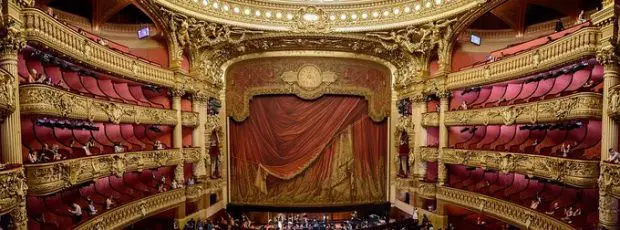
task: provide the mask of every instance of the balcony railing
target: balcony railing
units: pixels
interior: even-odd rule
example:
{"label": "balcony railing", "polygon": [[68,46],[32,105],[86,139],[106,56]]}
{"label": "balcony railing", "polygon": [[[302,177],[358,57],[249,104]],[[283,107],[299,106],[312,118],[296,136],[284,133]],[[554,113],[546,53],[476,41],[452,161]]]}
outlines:
{"label": "balcony railing", "polygon": [[77,230],[88,230],[107,229],[120,229],[138,221],[142,219],[158,213],[175,207],[186,201],[186,189],[175,189],[166,192],[160,193],[135,201],[123,205],[106,212],[91,219],[75,228]]}
{"label": "balcony railing", "polygon": [[619,181],[620,173],[620,164],[615,164],[603,162],[601,165],[601,174],[599,183],[599,187],[600,193],[610,194],[620,200],[620,179]]}
{"label": "balcony railing", "polygon": [[438,158],[439,153],[439,149],[436,147],[421,147],[417,150],[421,152],[420,153],[421,160],[425,162],[436,162]]}
{"label": "balcony railing", "polygon": [[175,87],[175,77],[172,71],[150,64],[133,57],[128,56],[97,43],[82,35],[36,8],[27,8],[22,10],[24,22],[23,25],[25,37],[30,43],[37,43],[55,50],[66,55],[80,63],[84,63],[99,70],[112,73],[130,80],[156,84],[162,86],[171,87]]}
{"label": "balcony railing", "polygon": [[597,49],[597,45],[600,35],[599,29],[592,27],[588,27],[562,38],[527,52],[519,54],[485,65],[449,74],[447,81],[447,89],[456,89],[495,83],[515,79],[530,74],[549,69],[571,62],[582,59],[587,56],[595,56]]}
{"label": "balcony railing", "polygon": [[0,213],[5,213],[17,207],[24,201],[24,193],[27,188],[24,178],[24,173],[22,167],[8,170],[0,171],[0,184],[2,185],[0,189]]}
{"label": "balcony railing", "polygon": [[446,164],[464,165],[474,167],[497,170],[505,173],[514,172],[526,175],[539,177],[579,187],[587,188],[591,188],[596,186],[599,175],[599,161],[591,161],[581,160],[515,153],[477,150],[467,150],[451,149],[443,148],[442,160]]}
{"label": "balcony railing", "polygon": [[[469,125],[508,125],[517,124],[536,123],[555,122],[580,119],[600,119],[602,112],[602,97],[599,93],[583,92],[568,96],[541,101],[521,104],[488,108],[453,111],[446,112],[445,124],[448,126]],[[423,125],[428,126],[438,126],[439,120],[439,113],[423,113]]]}
{"label": "balcony railing", "polygon": [[153,108],[126,104],[97,99],[89,97],[77,95],[54,87],[42,84],[32,84],[20,86],[20,108],[22,114],[27,114],[46,115],[74,119],[80,119],[94,121],[120,123],[151,124],[168,125],[177,125],[176,110]]}
{"label": "balcony railing", "polygon": [[[178,149],[135,152],[130,152],[119,154],[109,154],[40,164],[28,164],[24,166],[25,168],[28,187],[28,193],[31,195],[44,195],[53,193],[69,187],[99,178],[113,175],[122,176],[124,172],[134,171],[159,167],[177,165],[184,161],[184,157]],[[189,152],[195,152],[195,148],[183,149]]]}
{"label": "balcony railing", "polygon": [[552,217],[534,210],[517,205],[508,201],[498,199],[477,193],[446,187],[437,187],[437,199],[461,206],[472,211],[481,212],[487,215],[492,216],[504,221],[515,224],[524,229],[539,230],[569,230],[575,228],[563,222]]}

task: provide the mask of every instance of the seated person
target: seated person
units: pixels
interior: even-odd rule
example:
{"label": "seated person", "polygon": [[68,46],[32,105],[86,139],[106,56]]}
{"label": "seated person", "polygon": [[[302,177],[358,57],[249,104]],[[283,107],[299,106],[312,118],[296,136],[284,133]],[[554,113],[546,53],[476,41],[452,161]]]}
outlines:
{"label": "seated person", "polygon": [[118,143],[115,143],[114,146],[114,153],[121,153],[125,151],[124,147]]}
{"label": "seated person", "polygon": [[115,203],[112,196],[110,196],[106,198],[105,203],[105,209],[108,210],[112,209],[112,208],[115,204]]}
{"label": "seated person", "polygon": [[558,202],[554,202],[552,207],[551,210],[550,210],[546,212],[545,213],[549,215],[554,215],[556,210],[560,209],[559,208],[559,204]]}
{"label": "seated person", "polygon": [[39,161],[39,153],[35,150],[30,150],[28,154],[28,158],[31,164],[32,163],[38,163]]}
{"label": "seated person", "polygon": [[565,216],[561,219],[567,221],[569,224],[572,223],[572,217],[575,217],[581,215],[581,209],[579,208],[574,209],[572,206],[567,209],[564,210],[564,212]]}
{"label": "seated person", "polygon": [[87,201],[89,202],[88,207],[88,214],[91,216],[93,216],[97,214],[97,211],[93,201],[91,200]]}
{"label": "seated person", "polygon": [[160,140],[156,140],[153,146],[154,149],[157,150],[162,150],[164,149],[164,145],[162,144]]}
{"label": "seated person", "polygon": [[609,155],[607,161],[610,163],[616,164],[620,163],[620,153],[612,148],[611,148],[607,151],[609,151]]}
{"label": "seated person", "polygon": [[36,81],[39,77],[38,71],[34,68],[31,68],[28,74],[28,76],[26,82],[27,83],[35,83]]}
{"label": "seated person", "polygon": [[90,150],[91,147],[94,147],[94,143],[92,139],[90,140],[86,143],[87,144],[81,147],[85,152],[86,155],[88,156],[92,155],[91,151]]}
{"label": "seated person", "polygon": [[68,209],[72,216],[72,220],[74,224],[78,223],[81,221],[82,217],[82,210],[80,206],[76,203],[73,203],[72,206],[73,209]]}

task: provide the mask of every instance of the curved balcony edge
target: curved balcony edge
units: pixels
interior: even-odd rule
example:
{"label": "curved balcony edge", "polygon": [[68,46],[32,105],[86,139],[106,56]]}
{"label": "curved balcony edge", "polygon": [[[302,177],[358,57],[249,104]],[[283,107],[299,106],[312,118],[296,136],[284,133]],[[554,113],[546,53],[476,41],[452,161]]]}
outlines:
{"label": "curved balcony edge", "polygon": [[419,147],[418,151],[420,152],[420,159],[425,162],[435,162],[438,160],[439,152],[439,148],[437,147]]}
{"label": "curved balcony edge", "polygon": [[150,124],[169,125],[177,125],[176,111],[167,109],[152,108],[102,100],[79,95],[46,85],[40,84],[31,84],[20,86],[20,104],[21,114],[31,114],[46,115],[74,119],[81,119],[93,121],[118,123]]}
{"label": "curved balcony edge", "polygon": [[79,230],[118,229],[124,227],[150,216],[175,207],[186,201],[186,189],[176,189],[161,193],[128,203],[113,209],[93,218],[78,226],[74,229]]}
{"label": "curved balcony edge", "polygon": [[495,83],[514,79],[543,70],[554,68],[565,64],[583,59],[586,56],[594,56],[597,51],[598,41],[600,37],[600,31],[595,27],[586,27],[574,33],[545,45],[532,49],[532,50],[481,66],[448,74],[446,89],[456,89],[482,85]]}
{"label": "curved balcony edge", "polygon": [[617,179],[620,177],[620,164],[614,164],[606,162],[601,162],[601,173],[599,181],[599,193],[604,194],[610,194],[616,198],[620,200],[620,180]]}
{"label": "curved balcony edge", "polygon": [[[546,100],[528,103],[488,108],[475,109],[452,111],[446,112],[445,124],[448,126],[471,125],[505,125],[552,122],[556,122],[579,119],[600,119],[602,114],[602,97],[599,93],[583,92],[562,97]],[[439,112],[423,114],[423,125],[428,126],[439,126]]]}
{"label": "curved balcony edge", "polygon": [[174,74],[172,71],[150,64],[135,58],[124,55],[109,48],[99,44],[80,34],[36,8],[23,8],[22,13],[24,20],[23,26],[25,37],[27,41],[37,43],[62,53],[75,60],[80,63],[86,64],[106,73],[110,72],[127,79],[169,87],[174,87],[176,84]]}
{"label": "curved balcony edge", "polygon": [[[160,150],[136,152],[130,152],[118,154],[110,154],[79,158],[48,163],[36,164],[28,164],[24,165],[29,195],[34,195],[38,196],[47,195],[85,182],[112,175],[122,176],[124,172],[137,171],[145,169],[176,165],[184,162],[184,157],[179,149],[168,149],[166,150]],[[194,151],[195,148],[184,149],[189,152],[198,152],[198,156],[201,151]]]}
{"label": "curved balcony edge", "polygon": [[444,148],[440,159],[446,164],[464,165],[474,167],[481,167],[485,169],[491,169],[500,171],[504,173],[514,172],[526,175],[530,177],[539,177],[582,188],[591,188],[596,187],[599,176],[599,165],[600,161],[596,160],[593,161],[551,157],[546,156],[504,152],[477,150],[464,150]]}
{"label": "curved balcony edge", "polygon": [[24,172],[23,167],[16,168],[0,171],[0,191],[0,213],[4,214],[13,210],[18,207],[25,201],[24,196],[25,196],[24,191],[28,188],[25,181]]}
{"label": "curved balcony edge", "polygon": [[477,193],[441,186],[437,188],[437,199],[463,207],[476,212],[480,212],[517,225],[525,229],[538,230],[567,230],[575,228],[563,222],[552,217],[528,208],[522,207],[516,204]]}

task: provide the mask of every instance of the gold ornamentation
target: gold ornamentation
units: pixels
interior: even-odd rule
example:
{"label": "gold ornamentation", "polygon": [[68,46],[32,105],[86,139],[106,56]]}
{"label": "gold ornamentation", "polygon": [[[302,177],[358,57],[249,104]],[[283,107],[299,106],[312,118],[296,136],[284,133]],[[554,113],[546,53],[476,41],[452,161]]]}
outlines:
{"label": "gold ornamentation", "polygon": [[23,221],[27,218],[22,212],[24,207],[23,207],[25,200],[25,192],[28,188],[25,182],[23,170],[22,168],[18,168],[9,170],[0,171],[0,212],[4,213],[8,212],[12,210],[11,216],[18,219],[13,219],[13,221],[19,223]]}
{"label": "gold ornamentation", "polygon": [[20,107],[22,114],[42,114],[77,119],[87,119],[93,121],[100,121],[118,123],[153,124],[168,125],[175,125],[177,122],[175,110],[152,108],[111,102],[73,94],[50,86],[38,84],[26,85],[20,87]]}
{"label": "gold ornamentation", "polygon": [[[177,165],[185,160],[179,149],[164,150],[137,152],[131,152],[120,154],[110,154],[41,164],[31,164],[25,165],[29,194],[34,195],[46,195],[80,183],[111,175],[122,176],[124,172],[153,168],[164,166]],[[185,148],[184,151],[199,151],[199,149]]]}
{"label": "gold ornamentation", "polygon": [[577,160],[516,153],[501,152],[477,150],[464,150],[444,148],[441,157],[442,162],[446,164],[456,164],[477,167],[481,167],[485,169],[494,169],[505,173],[512,172],[549,179],[579,187],[589,188],[596,185],[599,173],[599,161]]}
{"label": "gold ornamentation", "polygon": [[169,191],[155,194],[120,206],[88,220],[75,228],[76,230],[99,229],[120,229],[140,220],[146,217],[171,208],[186,201],[185,193],[185,189],[175,189]]}
{"label": "gold ornamentation", "polygon": [[418,149],[420,153],[421,160],[427,162],[434,162],[438,160],[439,151],[437,147],[419,147]]}
{"label": "gold ornamentation", "polygon": [[471,210],[477,210],[483,213],[508,222],[516,224],[520,227],[527,229],[538,230],[566,230],[574,228],[568,224],[543,213],[538,213],[531,209],[515,204],[511,202],[498,199],[477,193],[446,187],[437,187],[437,199],[446,202],[452,203]]}
{"label": "gold ornamentation", "polygon": [[195,127],[199,125],[198,117],[198,113],[194,112],[182,112],[182,124],[185,126],[191,127]]}
{"label": "gold ornamentation", "polygon": [[280,78],[286,83],[290,85],[296,84],[305,90],[314,90],[318,88],[321,84],[330,85],[335,82],[338,78],[334,72],[330,71],[322,71],[318,66],[314,65],[306,65],[300,67],[296,72],[292,71],[287,71],[282,74]]}
{"label": "gold ornamentation", "polygon": [[15,98],[16,100],[16,94],[15,79],[12,75],[7,72],[0,70],[0,122],[4,117],[4,115],[8,114],[14,110],[16,103]]}
{"label": "gold ornamentation", "polygon": [[[586,27],[576,32],[561,38],[554,42],[546,44],[527,52],[510,56],[501,60],[497,61],[477,67],[448,74],[446,89],[457,89],[480,85],[485,85],[514,79],[534,73],[542,69],[551,69],[565,64],[571,62],[579,61],[585,56],[594,55],[597,51],[599,32],[598,28]],[[537,66],[532,61],[536,53],[538,53],[540,62]]]}
{"label": "gold ornamentation", "polygon": [[324,10],[311,6],[309,7],[303,7],[299,9],[295,15],[295,25],[294,23],[290,31],[297,33],[306,32],[323,33],[327,33],[331,31],[329,24],[328,17]]}
{"label": "gold ornamentation", "polygon": [[[468,125],[505,125],[520,124],[542,122],[553,122],[580,119],[596,119],[602,115],[602,99],[600,94],[594,93],[584,92],[582,93],[576,93],[568,96],[547,100],[528,103],[488,108],[451,111],[446,112],[445,124],[449,126]],[[428,126],[438,126],[438,119],[439,113],[423,113],[423,125]]]}

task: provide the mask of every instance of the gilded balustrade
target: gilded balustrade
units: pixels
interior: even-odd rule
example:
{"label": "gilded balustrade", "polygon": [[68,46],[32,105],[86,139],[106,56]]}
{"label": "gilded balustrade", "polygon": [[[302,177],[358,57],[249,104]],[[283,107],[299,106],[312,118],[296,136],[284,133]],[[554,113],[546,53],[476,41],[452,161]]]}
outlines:
{"label": "gilded balustrade", "polygon": [[[27,178],[28,192],[31,195],[47,195],[78,184],[113,175],[122,176],[124,172],[136,171],[146,169],[156,168],[164,166],[173,166],[184,162],[184,157],[179,149],[167,149],[165,150],[159,150],[136,152],[130,152],[118,154],[108,154],[39,164],[28,164],[24,165]],[[193,149],[184,149],[184,151],[190,151]]]}
{"label": "gilded balustrade", "polygon": [[105,46],[99,44],[82,35],[43,12],[34,8],[22,8],[24,34],[27,41],[32,43],[36,43],[55,50],[73,59],[79,63],[83,63],[102,71],[108,72],[127,79],[136,81],[156,84],[161,86],[172,87],[176,86],[175,81],[174,73],[161,67],[148,63],[113,50]]}
{"label": "gilded balustrade", "polygon": [[415,189],[416,195],[426,199],[430,199],[432,200],[436,198],[437,188],[436,184],[434,183],[425,182],[421,181],[417,181],[419,182],[416,182]]}
{"label": "gilded balustrade", "polygon": [[[602,112],[602,97],[599,93],[586,92],[582,92],[563,97],[547,100],[521,104],[488,108],[462,110],[446,112],[446,117],[445,124],[448,126],[471,125],[507,125],[533,123],[555,122],[579,119],[600,119]],[[425,126],[438,126],[438,120],[434,117],[438,117],[439,113],[427,113],[423,115]]]}
{"label": "gilded balustrade", "polygon": [[566,223],[547,215],[511,202],[472,192],[446,187],[437,187],[437,199],[457,205],[477,212],[481,212],[485,214],[516,225],[521,228],[535,230],[565,230],[576,229]]}
{"label": "gilded balustrade", "polygon": [[190,148],[183,148],[183,152],[184,158],[185,163],[195,163],[202,159],[201,158],[200,154],[201,150],[200,147],[194,147]]}
{"label": "gilded balustrade", "polygon": [[17,168],[13,169],[0,171],[0,213],[6,213],[18,207],[24,200],[25,191],[27,188],[24,178],[24,173],[22,168]]}
{"label": "gilded balustrade", "polygon": [[140,220],[177,206],[186,201],[186,189],[180,188],[160,193],[135,201],[123,205],[115,208],[95,217],[76,227],[75,230],[83,230],[120,229]]}
{"label": "gilded balustrade", "polygon": [[481,66],[448,74],[446,89],[456,89],[483,85],[505,81],[519,78],[529,74],[558,67],[562,65],[580,60],[588,56],[594,56],[596,53],[600,34],[598,29],[594,27],[588,27],[550,43],[523,53],[515,55]]}
{"label": "gilded balustrade", "polygon": [[20,108],[22,114],[29,114],[46,115],[66,118],[105,122],[122,123],[149,124],[172,125],[177,125],[176,110],[153,108],[119,103],[82,96],[43,84],[31,84],[20,87]]}
{"label": "gilded balustrade", "polygon": [[196,112],[182,112],[182,125],[185,126],[191,127],[195,127],[199,125],[199,114]]}
{"label": "gilded balustrade", "polygon": [[620,180],[617,178],[620,178],[620,164],[614,164],[605,162],[601,162],[601,175],[599,179],[599,187],[600,193],[613,195],[616,199],[620,199]]}
{"label": "gilded balustrade", "polygon": [[436,162],[438,159],[439,151],[438,147],[419,147],[418,151],[420,152],[420,157],[422,161],[427,162]]}
{"label": "gilded balustrade", "polygon": [[428,113],[422,113],[422,125],[428,127],[435,127],[439,126],[439,117],[440,113],[438,112],[430,112]]}
{"label": "gilded balustrade", "polygon": [[587,188],[596,187],[597,181],[599,177],[599,161],[578,160],[572,159],[517,153],[477,150],[470,150],[450,149],[446,148],[443,152],[442,159],[445,164],[464,165],[474,167],[481,167],[485,169],[491,169],[500,171],[504,173],[514,172],[526,175],[530,177],[539,177],[578,187]]}

